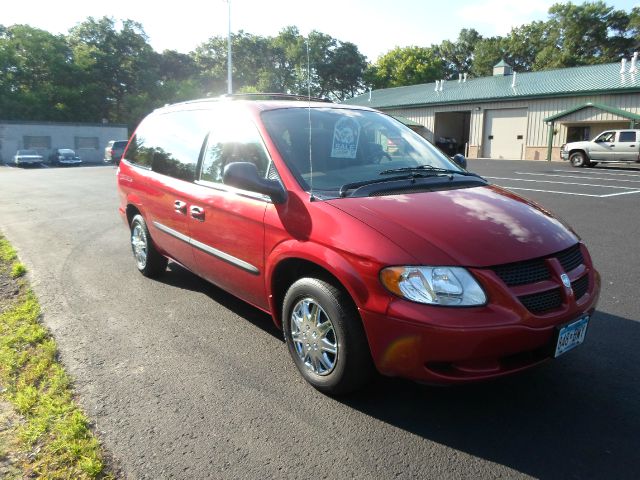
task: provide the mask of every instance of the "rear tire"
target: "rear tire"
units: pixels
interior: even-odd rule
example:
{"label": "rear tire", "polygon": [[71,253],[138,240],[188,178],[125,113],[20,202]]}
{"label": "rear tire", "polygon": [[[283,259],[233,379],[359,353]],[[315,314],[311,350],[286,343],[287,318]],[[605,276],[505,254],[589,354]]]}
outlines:
{"label": "rear tire", "polygon": [[589,161],[586,156],[583,152],[575,152],[570,155],[569,160],[572,166],[574,167],[581,168],[585,167],[589,165]]}
{"label": "rear tire", "polygon": [[165,272],[168,262],[167,258],[161,255],[156,249],[150,235],[145,221],[141,214],[134,216],[131,222],[131,237],[130,237],[132,249],[138,270],[146,277],[153,278],[160,276]]}
{"label": "rear tire", "polygon": [[368,344],[362,323],[354,304],[346,292],[332,283],[316,278],[303,278],[292,284],[285,296],[283,303],[283,329],[285,340],[294,363],[306,381],[321,392],[333,395],[345,394],[359,389],[369,382],[375,372]]}

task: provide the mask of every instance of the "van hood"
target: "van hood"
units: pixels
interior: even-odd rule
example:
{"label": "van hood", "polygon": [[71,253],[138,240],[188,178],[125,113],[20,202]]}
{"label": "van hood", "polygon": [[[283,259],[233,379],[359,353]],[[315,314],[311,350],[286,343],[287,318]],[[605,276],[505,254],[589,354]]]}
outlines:
{"label": "van hood", "polygon": [[540,206],[494,185],[473,188],[372,197],[357,197],[329,200],[328,203],[361,221],[383,234],[416,259],[417,264],[448,265],[459,265],[473,267],[484,267],[546,256],[574,245],[579,239],[571,229]]}

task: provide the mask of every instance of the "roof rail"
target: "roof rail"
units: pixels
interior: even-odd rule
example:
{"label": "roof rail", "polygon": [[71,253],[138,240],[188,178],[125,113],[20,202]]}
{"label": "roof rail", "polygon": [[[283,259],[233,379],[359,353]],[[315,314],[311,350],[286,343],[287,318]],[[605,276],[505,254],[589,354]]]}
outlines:
{"label": "roof rail", "polygon": [[238,100],[283,100],[306,101],[313,101],[318,102],[333,103],[331,100],[324,98],[302,95],[279,93],[240,93],[236,94],[225,94],[220,96],[219,99]]}

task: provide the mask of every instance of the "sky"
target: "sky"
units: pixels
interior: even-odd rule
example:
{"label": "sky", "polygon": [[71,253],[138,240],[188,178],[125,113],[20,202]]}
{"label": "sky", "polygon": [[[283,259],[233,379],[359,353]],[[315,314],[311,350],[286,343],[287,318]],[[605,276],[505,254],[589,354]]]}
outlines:
{"label": "sky", "polygon": [[[396,46],[426,46],[439,43],[446,39],[455,40],[461,28],[474,28],[483,36],[505,35],[512,27],[547,18],[547,9],[555,2],[548,0],[439,0],[315,0],[231,0],[231,27],[233,32],[240,30],[257,35],[274,36],[285,26],[296,25],[304,36],[314,29],[340,40],[352,42],[372,62]],[[169,49],[187,53],[212,36],[226,36],[228,25],[228,3],[224,0],[180,0],[176,2],[159,2],[128,0],[111,0],[100,2],[81,0],[27,0],[11,1],[5,0],[0,13],[0,24],[7,26],[15,24],[26,24],[55,33],[67,33],[70,28],[90,16],[97,18],[108,16],[117,20],[132,19],[142,24],[152,46],[157,51]],[[628,11],[640,4],[638,0],[609,0],[606,4]]]}

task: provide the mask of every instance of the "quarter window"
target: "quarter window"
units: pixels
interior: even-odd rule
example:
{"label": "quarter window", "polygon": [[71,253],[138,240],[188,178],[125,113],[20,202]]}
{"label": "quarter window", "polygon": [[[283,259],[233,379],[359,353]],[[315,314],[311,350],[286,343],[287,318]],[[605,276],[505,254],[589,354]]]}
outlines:
{"label": "quarter window", "polygon": [[209,112],[204,110],[170,112],[149,117],[140,125],[133,138],[126,154],[126,160],[135,164],[149,168],[158,173],[188,181],[194,181],[197,162],[206,133],[209,127]]}

